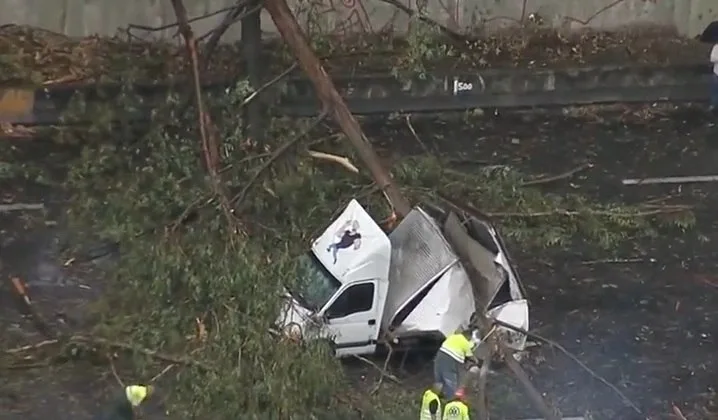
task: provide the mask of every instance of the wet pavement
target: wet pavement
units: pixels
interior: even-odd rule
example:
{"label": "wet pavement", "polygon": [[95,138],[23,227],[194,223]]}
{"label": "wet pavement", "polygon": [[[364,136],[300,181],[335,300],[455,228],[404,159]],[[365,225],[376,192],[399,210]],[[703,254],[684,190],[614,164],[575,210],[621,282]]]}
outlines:
{"label": "wet pavement", "polygon": [[[532,303],[532,326],[540,334],[563,345],[610,382],[614,383],[652,419],[670,418],[672,402],[697,419],[717,415],[716,378],[718,319],[718,226],[712,214],[718,207],[718,184],[623,187],[619,181],[624,177],[698,175],[713,174],[718,165],[718,150],[713,147],[717,130],[701,110],[684,110],[645,120],[641,113],[614,113],[577,119],[558,114],[522,113],[496,116],[490,115],[439,120],[421,117],[414,120],[414,127],[423,142],[445,154],[487,164],[507,164],[531,174],[557,174],[589,161],[595,166],[570,179],[542,187],[556,192],[576,190],[600,199],[635,202],[670,194],[680,203],[697,205],[698,231],[684,235],[676,233],[634,244],[620,257],[646,260],[634,263],[594,263],[595,255],[579,243],[571,252],[549,251],[536,256],[513,250]],[[47,198],[44,192],[12,190],[17,201],[52,200],[50,214],[0,214],[0,252],[3,279],[12,273],[26,279],[32,297],[55,326],[72,329],[83,322],[84,306],[101,292],[102,281],[89,264],[62,267],[69,255],[62,252],[69,239],[62,231],[62,207],[55,197]],[[568,416],[590,411],[599,419],[640,419],[613,393],[559,353],[545,345],[533,350],[524,364],[538,387],[549,395]],[[32,387],[33,392],[47,395],[42,402],[23,402],[23,388],[0,384],[0,407],[8,406],[17,415],[0,415],[4,419],[41,419],[53,412],[56,419],[85,418],[93,404],[88,397],[112,382],[104,368],[100,374],[77,378],[66,370],[57,374],[40,369],[18,372],[11,382]],[[0,282],[0,338],[14,346],[42,340],[26,317],[20,316],[18,301],[9,291],[8,282]],[[368,136],[381,139],[379,146],[401,155],[418,153],[419,147],[403,120],[363,122]],[[511,380],[495,375],[489,385],[503,415],[530,417],[534,414]],[[417,392],[431,380],[426,371],[417,371],[407,392]],[[364,367],[354,366],[355,377],[368,382]]]}
{"label": "wet pavement", "polygon": [[[572,250],[529,255],[513,250],[532,302],[532,326],[540,335],[556,341],[621,390],[651,418],[671,418],[672,402],[685,413],[698,412],[694,418],[718,417],[718,396],[715,392],[718,319],[718,222],[713,214],[718,207],[718,183],[659,186],[622,186],[622,178],[718,174],[718,131],[709,116],[699,110],[689,109],[656,116],[644,122],[645,115],[617,112],[601,118],[589,117],[581,122],[556,115],[518,114],[473,118],[478,128],[449,130],[450,123],[440,123],[447,128],[437,130],[437,124],[419,118],[413,126],[424,143],[433,144],[444,153],[458,153],[468,160],[490,165],[510,165],[527,173],[552,175],[568,171],[588,161],[595,166],[569,179],[542,187],[553,192],[580,192],[604,201],[636,202],[671,195],[674,203],[696,205],[697,231],[682,236],[679,232],[632,244],[618,259],[641,260],[633,263],[619,262],[607,254],[605,262],[596,261],[593,252],[578,241]],[[567,416],[590,412],[600,419],[637,419],[642,417],[625,405],[618,396],[550,346],[544,345],[533,351],[525,365],[539,389],[548,393]],[[525,397],[501,405],[505,416],[532,416]],[[397,122],[395,134],[389,136],[394,144],[412,144],[411,134]],[[505,388],[514,382],[496,379],[490,384],[499,400],[510,393]],[[416,140],[405,153],[417,152]]]}

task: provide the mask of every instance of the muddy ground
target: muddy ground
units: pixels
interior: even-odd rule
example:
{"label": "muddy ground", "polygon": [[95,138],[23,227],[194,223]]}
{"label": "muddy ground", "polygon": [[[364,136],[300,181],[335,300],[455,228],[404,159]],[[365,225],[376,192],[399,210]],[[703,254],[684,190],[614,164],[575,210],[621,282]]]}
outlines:
{"label": "muddy ground", "polygon": [[[571,249],[532,254],[512,249],[532,301],[532,326],[535,331],[560,343],[609,381],[615,384],[652,419],[671,418],[672,402],[690,419],[704,419],[718,416],[715,375],[718,322],[717,227],[712,213],[718,208],[718,184],[623,187],[620,181],[625,177],[714,174],[718,164],[717,131],[709,116],[699,109],[685,108],[645,118],[645,114],[603,113],[598,117],[582,110],[580,119],[571,112],[457,116],[450,118],[415,118],[414,127],[424,143],[445,155],[471,162],[461,168],[468,171],[490,164],[510,165],[534,175],[561,173],[589,160],[595,166],[569,179],[542,187],[554,191],[580,191],[602,200],[635,202],[673,194],[673,202],[697,205],[698,233],[681,235],[677,232],[621,250],[621,258],[641,260],[630,263],[588,261],[615,256],[599,255],[579,242]],[[25,277],[36,304],[49,321],[64,328],[77,328],[83,323],[83,307],[101,292],[102,280],[94,276],[91,264],[76,265],[71,269],[63,269],[63,229],[62,194],[51,188],[22,188],[7,182],[2,185],[2,199],[25,202],[44,201],[51,211],[0,214],[0,257],[3,263],[0,287],[0,338],[4,347],[37,342],[43,339],[20,309],[6,279],[11,273]],[[56,367],[39,367],[2,372],[0,387],[0,419],[45,419],[50,415],[59,420],[89,418],[99,397],[117,389],[117,382],[109,369],[84,362]],[[579,415],[589,411],[598,419],[640,419],[617,396],[559,353],[544,345],[532,349],[524,365],[539,388],[560,407],[565,415]],[[422,152],[403,119],[392,121],[364,121],[366,132],[382,150],[401,156]],[[514,382],[497,372],[489,381],[495,418],[537,417]],[[400,394],[417,394],[430,383],[430,365],[413,360],[400,375],[402,385],[387,382],[380,392],[390,397]],[[348,370],[358,386],[372,387],[377,373],[365,365],[351,363]]]}

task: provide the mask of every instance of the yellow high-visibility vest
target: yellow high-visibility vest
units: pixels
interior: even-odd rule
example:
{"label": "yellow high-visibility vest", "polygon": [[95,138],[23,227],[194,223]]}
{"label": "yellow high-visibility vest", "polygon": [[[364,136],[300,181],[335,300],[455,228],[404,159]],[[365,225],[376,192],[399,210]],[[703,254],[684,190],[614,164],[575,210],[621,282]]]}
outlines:
{"label": "yellow high-visibility vest", "polygon": [[[420,420],[436,420],[440,419],[442,415],[440,397],[430,389],[423,394],[420,416]],[[432,418],[432,415],[429,409],[429,406],[432,401],[436,401],[437,407],[436,416]]]}
{"label": "yellow high-visibility vest", "polygon": [[442,420],[470,420],[468,407],[465,403],[460,400],[456,400],[450,402],[446,404]]}
{"label": "yellow high-visibility vest", "polygon": [[445,339],[440,348],[440,350],[450,356],[458,362],[464,364],[466,357],[473,356],[474,344],[462,334],[458,333],[451,335]]}

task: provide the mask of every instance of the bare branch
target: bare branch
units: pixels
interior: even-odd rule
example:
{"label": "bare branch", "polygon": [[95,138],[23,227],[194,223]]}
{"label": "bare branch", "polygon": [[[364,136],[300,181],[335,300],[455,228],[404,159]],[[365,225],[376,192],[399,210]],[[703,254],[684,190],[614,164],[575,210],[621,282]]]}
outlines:
{"label": "bare branch", "polygon": [[304,130],[298,135],[292,139],[286,142],[281,146],[258,168],[239,193],[229,200],[229,204],[235,208],[242,204],[248,192],[256,182],[261,174],[271,166],[275,160],[281,156],[294,145],[303,138],[313,129],[322,122],[328,113],[324,112],[318,117]]}
{"label": "bare branch", "polygon": [[438,29],[447,35],[454,39],[465,39],[464,35],[451,29],[450,28],[418,11],[416,11],[396,0],[379,0],[382,2],[397,8],[406,14],[411,18],[415,17],[427,24]]}
{"label": "bare branch", "polygon": [[[133,24],[129,24],[126,31],[128,38],[135,37],[137,36],[131,33],[133,29],[138,30],[149,32],[156,32],[165,30],[180,26],[181,22],[179,20],[173,23],[155,27]],[[233,10],[236,6],[230,6],[232,7],[227,7],[192,18],[187,20],[187,23],[191,23],[211,17],[229,11]]]}
{"label": "bare branch", "polygon": [[507,212],[485,213],[488,217],[501,218],[506,218],[510,217],[519,218],[531,218],[540,217],[561,216],[574,217],[572,216],[589,215],[615,217],[632,218],[647,217],[665,214],[681,213],[690,210],[690,207],[684,206],[666,206],[661,208],[650,210],[634,212],[619,212],[604,210],[598,210],[576,211],[560,209],[550,211],[530,212]]}
{"label": "bare branch", "polygon": [[584,164],[563,173],[552,176],[544,177],[539,178],[521,183],[520,186],[531,186],[540,185],[566,179],[571,177],[577,173],[593,167],[593,164],[589,163],[584,163]]}
{"label": "bare branch", "polygon": [[16,211],[33,210],[41,210],[45,209],[44,204],[40,203],[34,204],[36,203],[15,203],[11,204],[4,204],[0,205],[0,213]]}
{"label": "bare branch", "polygon": [[228,29],[236,22],[250,14],[259,12],[261,8],[261,3],[246,12],[247,0],[238,0],[234,6],[230,8],[220,24],[215,28],[210,31],[199,38],[200,41],[207,36],[210,36],[205,46],[204,55],[201,68],[206,69],[208,66],[212,56],[221,38]]}
{"label": "bare branch", "polygon": [[571,353],[562,346],[556,342],[524,329],[496,319],[489,320],[497,325],[498,325],[533,338],[546,344],[558,350],[572,360],[593,377],[611,389],[630,407],[637,413],[641,415],[643,414],[636,404],[632,402],[629,398],[614,385],[591,369],[577,357]]}
{"label": "bare branch", "polygon": [[287,76],[299,66],[296,62],[290,66],[277,76],[272,79],[263,85],[258,89],[251,94],[246,97],[240,105],[240,107],[244,107],[252,101],[261,93],[273,85],[277,83]]}
{"label": "bare branch", "polygon": [[327,153],[309,150],[308,155],[316,159],[328,161],[336,163],[342,166],[352,173],[359,174],[359,169],[354,165],[351,162],[348,158]]}

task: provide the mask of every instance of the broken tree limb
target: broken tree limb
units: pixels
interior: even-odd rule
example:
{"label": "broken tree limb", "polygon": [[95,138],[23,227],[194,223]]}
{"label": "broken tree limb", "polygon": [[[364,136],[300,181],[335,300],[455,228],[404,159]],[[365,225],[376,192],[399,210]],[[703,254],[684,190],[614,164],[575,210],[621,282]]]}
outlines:
{"label": "broken tree limb", "polygon": [[139,353],[154,359],[161,360],[172,364],[196,366],[204,370],[210,371],[215,370],[210,365],[204,362],[184,356],[177,356],[171,355],[155,350],[136,346],[131,344],[98,337],[79,335],[75,335],[56,339],[46,340],[33,345],[29,345],[6,350],[3,352],[7,354],[16,354],[41,348],[51,345],[60,345],[81,344],[107,347],[113,349]]}
{"label": "broken tree limb", "polygon": [[[520,382],[531,399],[533,404],[544,416],[546,420],[560,420],[553,411],[549,407],[547,403],[533,385],[527,375],[506,347],[494,334],[490,336],[493,331],[493,326],[487,318],[483,314],[479,312],[473,321],[479,329],[484,337],[491,337],[491,341],[495,343],[498,353],[504,357],[512,372]],[[449,234],[444,236],[453,248],[457,255],[458,259],[464,267],[470,280],[474,296],[481,296],[482,291],[481,282],[482,276],[471,262],[470,255],[470,250],[463,244],[456,240],[456,236]],[[490,359],[483,362],[489,363]]]}
{"label": "broken tree limb", "polygon": [[512,352],[501,343],[499,343],[500,351],[508,367],[523,386],[528,396],[534,404],[541,412],[545,420],[561,420],[560,416],[555,411],[550,408],[539,391],[533,386],[530,379],[524,370],[516,360]]}
{"label": "broken tree limb", "polygon": [[271,16],[274,23],[285,42],[294,53],[301,67],[313,84],[319,98],[324,106],[339,125],[357,151],[360,157],[369,170],[376,183],[387,195],[399,215],[403,217],[411,211],[411,205],[393,181],[389,173],[382,165],[376,153],[364,134],[357,121],[350,111],[314,52],[311,48],[295,17],[284,0],[265,0],[265,7]]}
{"label": "broken tree limb", "polygon": [[280,81],[287,76],[293,71],[297,68],[298,64],[294,63],[277,76],[263,85],[246,97],[240,105],[240,107],[245,106],[251,102],[260,94],[267,89]]}
{"label": "broken tree limb", "polygon": [[477,381],[478,383],[477,390],[478,398],[477,411],[479,420],[489,420],[490,417],[488,405],[487,384],[490,362],[493,356],[493,352],[491,352],[487,358],[483,362],[480,368]]}
{"label": "broken tree limb", "polygon": [[380,372],[380,378],[378,379],[376,384],[370,393],[371,395],[376,394],[380,389],[384,379],[388,374],[388,366],[391,359],[393,355],[393,348],[391,344],[387,343],[388,349],[388,354],[387,354],[384,362],[383,367]]}
{"label": "broken tree limb", "polygon": [[417,142],[421,147],[425,153],[430,154],[431,154],[430,150],[428,148],[418,135],[411,121],[411,115],[407,114],[405,118],[406,122],[407,125],[410,131]]}
{"label": "broken tree limb", "polygon": [[242,204],[248,192],[257,181],[262,173],[270,167],[273,163],[277,159],[304,137],[325,119],[327,113],[323,112],[320,116],[315,119],[314,122],[307,127],[298,135],[292,139],[286,142],[276,150],[272,154],[254,173],[244,186],[242,190],[232,198],[231,198],[229,202],[231,206],[237,207]]}
{"label": "broken tree limb", "polygon": [[581,165],[570,170],[553,176],[543,177],[538,178],[533,180],[526,181],[520,184],[520,186],[531,186],[540,185],[557,181],[569,178],[578,173],[593,167],[593,164],[589,163],[585,163]]}
{"label": "broken tree limb", "polygon": [[362,356],[358,355],[354,355],[352,356],[363,362],[367,364],[377,370],[382,376],[380,377],[385,377],[389,379],[398,384],[401,384],[401,381],[395,376],[381,369],[382,368],[372,361]]}
{"label": "broken tree limb", "polygon": [[44,317],[36,308],[33,304],[27,292],[24,282],[18,277],[12,277],[11,282],[18,296],[20,297],[29,313],[32,318],[33,323],[38,331],[43,334],[46,338],[51,339],[55,338],[57,335],[47,322]]}
{"label": "broken tree limb", "polygon": [[220,39],[229,28],[233,24],[242,17],[246,9],[247,4],[247,0],[238,0],[227,12],[218,26],[211,31],[208,39],[205,45],[204,54],[201,67],[203,69],[207,68],[216,47],[219,43]]}
{"label": "broken tree limb", "polygon": [[195,38],[191,28],[188,22],[187,12],[182,0],[171,0],[172,5],[179,25],[179,30],[184,39],[186,49],[190,64],[195,100],[198,111],[198,119],[204,159],[209,173],[214,178],[217,174],[220,155],[217,140],[214,136],[211,137],[207,126],[212,124],[211,120],[204,110],[204,103],[202,97],[199,70],[198,57]]}
{"label": "broken tree limb", "polygon": [[718,182],[718,175],[709,175],[707,176],[694,176],[672,177],[646,178],[638,179],[626,179],[622,180],[622,185],[640,185],[663,184],[672,184],[695,183],[714,182]]}
{"label": "broken tree limb", "polygon": [[0,204],[0,213],[7,212],[17,211],[32,210],[42,210],[46,207],[41,203],[15,203],[13,204]]}
{"label": "broken tree limb", "polygon": [[359,174],[359,169],[354,165],[353,165],[349,159],[345,157],[322,152],[308,150],[307,152],[309,156],[316,159],[328,161],[336,163],[342,166],[352,173]]}
{"label": "broken tree limb", "polygon": [[[154,27],[142,25],[134,24],[129,24],[127,27],[126,32],[130,41],[133,36],[139,38],[131,32],[133,29],[138,30],[149,32],[156,32],[161,31],[175,27],[179,26],[181,24],[178,20],[176,22],[169,24]],[[188,23],[190,23],[205,19],[223,13],[227,11],[231,11],[235,6],[231,6],[229,7],[225,7],[218,10],[201,15],[187,20]]]}
{"label": "broken tree limb", "polygon": [[524,329],[491,317],[490,321],[497,325],[501,326],[513,331],[526,335],[546,344],[558,350],[577,364],[591,376],[611,389],[623,400],[625,404],[631,408],[640,415],[643,415],[642,411],[619,389],[614,385],[591,369],[577,357],[556,342]]}
{"label": "broken tree limb", "polygon": [[562,216],[571,217],[583,215],[605,216],[631,218],[646,217],[664,214],[680,213],[690,210],[690,207],[682,206],[666,206],[664,207],[651,210],[632,212],[618,212],[606,210],[591,210],[579,211],[559,209],[549,211],[527,212],[506,212],[484,213],[486,216],[494,218],[530,218],[539,217]]}
{"label": "broken tree limb", "polygon": [[202,93],[200,78],[199,60],[197,50],[197,43],[187,18],[187,12],[182,0],[171,0],[172,5],[179,24],[179,30],[184,40],[187,53],[190,63],[191,75],[193,83],[195,101],[197,106],[198,120],[202,149],[203,159],[210,178],[212,189],[218,199],[227,219],[235,233],[239,233],[240,229],[231,210],[219,171],[221,160],[220,150],[219,133],[209,114],[205,109]]}

